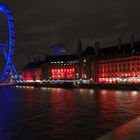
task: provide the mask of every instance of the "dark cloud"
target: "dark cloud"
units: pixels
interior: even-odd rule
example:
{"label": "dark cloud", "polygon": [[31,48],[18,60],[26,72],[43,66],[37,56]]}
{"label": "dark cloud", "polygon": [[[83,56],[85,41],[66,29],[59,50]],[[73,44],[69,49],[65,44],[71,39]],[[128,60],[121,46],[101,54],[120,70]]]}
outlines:
{"label": "dark cloud", "polygon": [[139,10],[140,0],[122,0],[105,0],[107,1],[99,0],[38,0],[11,0],[5,0],[1,2],[7,3],[12,10],[14,16],[16,28],[16,52],[14,61],[18,69],[22,68],[29,58],[33,58],[34,56],[43,55],[49,51],[49,46],[53,44],[61,42],[66,44],[68,52],[74,52],[76,47],[76,40],[81,39],[85,48],[87,44],[88,45],[93,45],[95,40],[100,40],[103,47],[117,43],[116,39],[120,36],[124,37],[124,41],[128,41],[130,34],[135,34],[138,39],[140,36],[140,21]]}

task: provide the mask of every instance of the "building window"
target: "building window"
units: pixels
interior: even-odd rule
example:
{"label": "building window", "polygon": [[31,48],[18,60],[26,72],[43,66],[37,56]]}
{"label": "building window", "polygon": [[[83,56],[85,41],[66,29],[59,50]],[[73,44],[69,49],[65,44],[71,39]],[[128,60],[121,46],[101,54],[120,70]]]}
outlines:
{"label": "building window", "polygon": [[61,79],[75,79],[76,77],[75,78],[76,74],[76,67],[70,66],[67,66],[63,67],[53,68],[52,71],[51,75],[52,79],[56,80]]}

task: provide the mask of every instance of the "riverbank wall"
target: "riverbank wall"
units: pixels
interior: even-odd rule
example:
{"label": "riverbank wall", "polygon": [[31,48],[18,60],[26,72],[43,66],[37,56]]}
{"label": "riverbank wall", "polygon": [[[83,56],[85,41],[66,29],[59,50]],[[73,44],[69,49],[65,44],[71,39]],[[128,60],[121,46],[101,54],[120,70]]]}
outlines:
{"label": "riverbank wall", "polygon": [[40,87],[59,88],[77,88],[92,89],[111,89],[126,90],[140,90],[140,84],[85,84],[73,85],[75,84],[68,82],[67,84],[67,82],[62,84],[56,83],[58,84],[54,83],[53,84],[51,83],[39,83],[33,82],[35,83],[14,83],[9,85],[12,86],[31,86],[40,88]]}

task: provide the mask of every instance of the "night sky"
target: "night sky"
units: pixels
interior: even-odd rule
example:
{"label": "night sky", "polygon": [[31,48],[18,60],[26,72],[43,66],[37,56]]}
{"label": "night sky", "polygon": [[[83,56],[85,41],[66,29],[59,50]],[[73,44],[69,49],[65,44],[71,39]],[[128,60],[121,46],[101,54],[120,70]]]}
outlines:
{"label": "night sky", "polygon": [[[135,35],[138,40],[140,37],[140,4],[140,0],[4,0],[0,2],[6,2],[12,10],[15,22],[16,30],[16,51],[15,55],[14,62],[18,70],[21,70],[27,61],[28,59],[32,59],[36,56],[43,56],[49,52],[51,45],[58,43],[62,43],[66,45],[66,49],[71,53],[75,51],[76,47],[76,40],[81,39],[85,49],[87,45],[93,45],[95,40],[101,41],[101,47],[105,47],[109,45],[117,44],[118,37],[122,36],[124,42],[128,41],[131,34]],[[5,31],[3,27],[3,32]]]}

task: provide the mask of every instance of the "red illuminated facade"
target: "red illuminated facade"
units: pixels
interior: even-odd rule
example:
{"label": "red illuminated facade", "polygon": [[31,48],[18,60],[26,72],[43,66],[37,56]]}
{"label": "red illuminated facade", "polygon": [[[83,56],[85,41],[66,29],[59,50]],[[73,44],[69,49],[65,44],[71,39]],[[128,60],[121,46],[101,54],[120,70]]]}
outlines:
{"label": "red illuminated facade", "polygon": [[98,67],[97,82],[100,83],[107,83],[105,84],[114,83],[136,83],[140,82],[140,56],[129,56],[131,57],[120,58],[116,58],[109,60],[101,60],[97,62]]}
{"label": "red illuminated facade", "polygon": [[22,73],[22,79],[25,81],[31,81],[48,80],[74,80],[79,78],[79,61],[77,56],[75,55],[66,55],[62,56],[47,56],[46,60],[40,62],[39,65],[35,62],[30,63],[27,65]]}
{"label": "red illuminated facade", "polygon": [[22,74],[22,80],[27,81],[37,81],[38,79],[38,81],[42,80],[42,72],[41,68],[37,68],[35,69],[31,69],[25,70]]}
{"label": "red illuminated facade", "polygon": [[76,74],[78,70],[78,67],[76,66],[54,66],[53,68],[52,66],[51,73],[51,79],[58,80],[58,79],[63,80],[68,79],[66,80],[70,79],[71,80],[76,79]]}
{"label": "red illuminated facade", "polygon": [[123,84],[128,83],[132,84],[136,83],[140,83],[140,42],[136,42],[132,39],[131,43],[126,44],[122,44],[120,40],[118,45],[106,48],[101,48],[100,49],[98,45],[95,45],[95,48],[91,47],[87,47],[85,51],[81,54],[68,55],[56,56],[47,56],[45,60],[38,62],[39,63],[34,62],[30,64],[26,67],[25,68],[22,74],[22,76],[23,80],[27,81],[48,80],[77,80],[84,81],[89,80],[93,83],[104,84]]}
{"label": "red illuminated facade", "polygon": [[128,83],[133,84],[140,83],[140,42],[135,42],[133,38],[132,37],[131,43],[126,44],[122,44],[120,40],[118,46],[108,47],[110,48],[105,48],[100,50],[98,58],[96,62],[97,69],[96,78],[96,83],[103,84],[130,84]]}
{"label": "red illuminated facade", "polygon": [[32,71],[31,70],[27,70],[23,72],[22,75],[22,80],[26,81],[30,81],[33,80]]}
{"label": "red illuminated facade", "polygon": [[48,56],[47,59],[48,63],[44,64],[43,69],[46,70],[46,74],[44,75],[44,79],[55,80],[74,80],[78,78],[79,70],[79,61],[77,56],[75,55],[64,55],[62,56]]}

